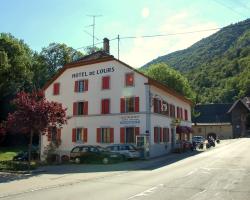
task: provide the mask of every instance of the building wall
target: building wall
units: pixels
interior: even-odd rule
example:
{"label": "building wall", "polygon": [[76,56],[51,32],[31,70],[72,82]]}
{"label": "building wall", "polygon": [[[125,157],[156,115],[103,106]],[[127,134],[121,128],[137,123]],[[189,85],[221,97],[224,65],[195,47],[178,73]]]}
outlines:
{"label": "building wall", "polygon": [[193,135],[198,136],[204,136],[202,137],[207,138],[207,135],[210,133],[214,133],[221,139],[229,139],[233,138],[232,127],[233,126],[229,124],[227,125],[197,125],[192,127],[193,131]]}
{"label": "building wall", "polygon": [[[116,61],[101,62],[103,63],[92,64],[80,67],[69,68],[60,76],[46,89],[45,94],[46,98],[51,101],[57,101],[67,108],[67,114],[70,118],[67,125],[64,125],[61,131],[61,138],[62,142],[59,148],[60,152],[67,153],[75,146],[80,144],[78,143],[72,142],[72,128],[88,128],[88,139],[86,144],[97,145],[96,138],[97,132],[97,128],[114,128],[114,143],[120,143],[120,127],[140,127],[140,134],[145,134],[147,130],[150,135],[150,156],[152,157],[164,154],[169,152],[171,148],[171,143],[154,144],[154,127],[157,126],[169,128],[171,131],[171,126],[172,118],[156,113],[152,113],[153,109],[152,102],[149,100],[151,96],[156,94],[168,102],[188,110],[188,121],[181,121],[181,125],[185,125],[191,127],[191,108],[189,104],[166,92],[153,86],[147,86],[148,79]],[[139,112],[135,113],[120,113],[120,97],[139,96]],[[73,103],[78,101],[88,101],[88,116],[73,116]],[[81,80],[83,79],[88,79],[88,91],[81,93],[74,92],[74,84],[76,80]],[[110,114],[102,115],[101,112],[101,99],[105,99],[110,98]],[[125,73],[134,72],[134,78],[135,82],[134,87],[125,87]],[[110,89],[106,90],[102,90],[102,76],[106,76],[110,75]],[[60,83],[60,95],[53,95],[53,83]],[[46,135],[42,137],[42,154],[44,150],[44,147],[49,144],[47,136]],[[129,121],[126,125],[123,119],[128,117],[133,117],[137,119],[133,122]],[[74,74],[77,74],[81,73],[85,76],[76,78]],[[106,69],[106,73],[99,73],[105,69]]]}

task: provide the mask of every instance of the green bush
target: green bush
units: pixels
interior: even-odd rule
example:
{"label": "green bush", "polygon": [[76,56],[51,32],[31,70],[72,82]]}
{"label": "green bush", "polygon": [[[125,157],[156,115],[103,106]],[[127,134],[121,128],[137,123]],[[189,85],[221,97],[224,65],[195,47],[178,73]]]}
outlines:
{"label": "green bush", "polygon": [[[16,161],[9,160],[7,161],[0,161],[0,171],[4,171],[8,170],[13,171],[25,171],[29,169],[29,165],[28,162]],[[31,164],[30,169],[33,170],[37,168],[37,163],[33,162],[31,162]]]}

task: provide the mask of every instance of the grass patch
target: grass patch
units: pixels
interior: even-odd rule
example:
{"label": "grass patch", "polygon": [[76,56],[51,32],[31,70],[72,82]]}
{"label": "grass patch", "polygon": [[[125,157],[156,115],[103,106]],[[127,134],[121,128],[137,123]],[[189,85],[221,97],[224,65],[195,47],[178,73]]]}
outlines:
{"label": "grass patch", "polygon": [[18,152],[27,150],[27,147],[23,146],[18,146],[20,147],[0,147],[0,161],[12,160],[12,159]]}

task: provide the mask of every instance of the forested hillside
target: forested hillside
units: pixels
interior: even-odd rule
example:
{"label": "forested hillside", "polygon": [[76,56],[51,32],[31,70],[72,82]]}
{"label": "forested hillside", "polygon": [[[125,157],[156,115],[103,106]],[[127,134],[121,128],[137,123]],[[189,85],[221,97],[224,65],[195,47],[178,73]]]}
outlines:
{"label": "forested hillside", "polygon": [[180,71],[187,77],[192,87],[195,91],[197,93],[199,102],[203,103],[222,102],[232,102],[236,99],[241,97],[250,95],[250,19],[226,27],[214,34],[196,43],[187,49],[176,52],[157,58],[143,67],[147,67],[151,64],[163,62]]}

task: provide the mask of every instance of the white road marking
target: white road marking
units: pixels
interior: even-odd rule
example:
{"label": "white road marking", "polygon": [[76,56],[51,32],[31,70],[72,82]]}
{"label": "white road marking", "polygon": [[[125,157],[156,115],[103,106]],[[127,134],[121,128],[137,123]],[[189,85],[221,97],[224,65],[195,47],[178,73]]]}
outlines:
{"label": "white road marking", "polygon": [[164,184],[160,184],[158,185],[157,185],[142,192],[132,196],[127,199],[128,200],[133,199],[138,197],[147,196],[153,193],[158,189],[164,186]]}

